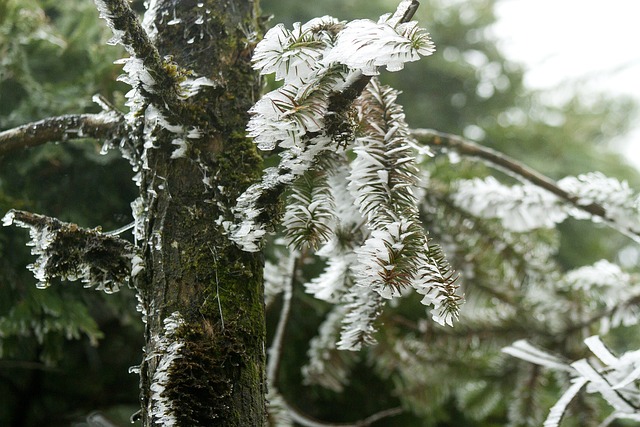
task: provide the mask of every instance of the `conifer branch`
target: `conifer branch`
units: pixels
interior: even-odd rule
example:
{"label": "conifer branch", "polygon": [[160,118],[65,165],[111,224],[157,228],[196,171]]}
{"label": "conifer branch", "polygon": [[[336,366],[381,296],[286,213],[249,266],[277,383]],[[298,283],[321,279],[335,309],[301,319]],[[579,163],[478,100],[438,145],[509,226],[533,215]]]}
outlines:
{"label": "conifer branch", "polygon": [[[347,111],[353,101],[362,93],[373,76],[361,74],[358,78],[354,79],[352,83],[345,88],[340,92],[332,94],[329,101],[329,112],[338,115],[339,117]],[[400,23],[405,23],[411,21],[419,6],[418,0],[406,0],[400,3],[393,16]]]}
{"label": "conifer branch", "polygon": [[103,112],[96,114],[64,115],[45,119],[0,132],[0,157],[11,152],[52,142],[84,138],[92,138],[101,140],[112,139],[121,134],[124,123],[123,117],[115,112]]}
{"label": "conifer branch", "polygon": [[485,161],[497,168],[503,170],[509,174],[514,175],[548,191],[571,205],[592,216],[601,218],[609,225],[636,241],[640,241],[640,231],[620,226],[613,221],[604,207],[597,203],[585,203],[578,197],[571,194],[558,186],[555,181],[520,162],[504,154],[466,139],[460,136],[429,129],[414,129],[410,132],[419,145],[426,146],[442,152],[452,150],[463,156],[474,157]]}

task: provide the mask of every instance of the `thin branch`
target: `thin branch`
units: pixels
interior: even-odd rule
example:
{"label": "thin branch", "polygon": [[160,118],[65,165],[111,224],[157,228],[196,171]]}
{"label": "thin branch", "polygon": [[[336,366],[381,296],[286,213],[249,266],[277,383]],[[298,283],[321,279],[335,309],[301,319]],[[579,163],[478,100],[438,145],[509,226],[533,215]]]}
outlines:
{"label": "thin branch", "polygon": [[285,401],[284,404],[289,412],[292,420],[305,427],[367,427],[381,419],[400,415],[404,410],[400,407],[391,408],[376,413],[364,419],[351,423],[327,423],[319,421],[299,412],[291,406]]}
{"label": "thin branch", "polygon": [[464,156],[475,157],[487,161],[495,167],[506,171],[550,192],[571,205],[593,216],[603,219],[609,225],[636,241],[640,241],[640,232],[619,225],[609,217],[606,210],[602,205],[595,203],[583,203],[580,198],[572,195],[558,186],[555,181],[518,161],[492,149],[478,144],[457,135],[445,133],[430,129],[413,129],[410,134],[415,138],[419,145],[427,146],[441,151],[452,150]]}
{"label": "thin branch", "polygon": [[0,132],[0,157],[8,153],[22,149],[36,146],[55,141],[64,141],[81,138],[108,139],[113,138],[119,134],[124,124],[122,116],[114,112],[104,113],[96,114],[67,115],[45,119]]}
{"label": "thin branch", "polygon": [[283,303],[276,331],[271,345],[268,351],[269,357],[267,368],[267,380],[270,386],[275,387],[277,383],[277,379],[279,370],[285,333],[289,318],[291,309],[291,304],[293,289],[293,284],[296,274],[296,268],[298,257],[292,255],[289,260],[289,264],[288,268],[290,280],[285,284],[283,292]]}

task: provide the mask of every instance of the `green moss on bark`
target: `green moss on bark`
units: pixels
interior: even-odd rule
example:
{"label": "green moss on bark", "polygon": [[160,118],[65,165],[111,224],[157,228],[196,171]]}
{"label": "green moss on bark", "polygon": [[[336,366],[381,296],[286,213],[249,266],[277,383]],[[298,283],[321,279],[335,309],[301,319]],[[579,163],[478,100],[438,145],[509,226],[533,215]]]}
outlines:
{"label": "green moss on bark", "polygon": [[[265,421],[265,331],[262,254],[242,252],[228,240],[218,219],[232,220],[232,210],[237,197],[261,175],[262,161],[252,141],[245,137],[249,109],[259,88],[259,80],[250,63],[251,46],[246,29],[257,27],[254,11],[257,2],[246,0],[230,2],[204,1],[203,7],[198,7],[196,1],[188,0],[179,3],[159,1],[158,13],[165,11],[181,19],[181,24],[171,25],[156,18],[158,30],[157,44],[160,55],[169,57],[181,76],[204,76],[217,83],[213,86],[202,87],[199,93],[185,100],[175,119],[184,128],[195,127],[202,133],[202,138],[190,140],[186,158],[171,159],[173,135],[162,128],[153,133],[155,149],[149,150],[149,170],[143,170],[142,196],[149,205],[146,263],[145,305],[149,307],[147,339],[147,353],[154,354],[153,335],[161,331],[163,319],[173,312],[179,312],[184,321],[174,337],[184,344],[171,366],[163,394],[171,401],[171,412],[180,426],[260,426]],[[149,386],[158,361],[152,357],[143,366],[143,386]],[[143,390],[143,407],[151,405]],[[208,11],[202,24],[194,22]],[[195,36],[193,44],[186,42]]]}

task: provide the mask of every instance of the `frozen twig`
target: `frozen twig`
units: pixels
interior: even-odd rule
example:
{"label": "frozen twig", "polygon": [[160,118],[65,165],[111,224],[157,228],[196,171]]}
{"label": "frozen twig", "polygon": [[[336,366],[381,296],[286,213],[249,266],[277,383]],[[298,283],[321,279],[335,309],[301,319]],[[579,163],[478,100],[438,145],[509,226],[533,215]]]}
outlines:
{"label": "frozen twig", "polygon": [[80,279],[85,283],[85,287],[94,287],[107,293],[117,292],[121,286],[129,283],[137,257],[132,244],[120,238],[103,234],[100,229],[87,229],[71,223],[67,223],[51,217],[18,210],[11,210],[1,219],[4,226],[15,225],[29,229],[31,238],[32,254],[38,257],[29,267],[38,281],[37,287],[42,288],[49,286],[52,278],[56,277],[71,281]]}
{"label": "frozen twig", "polygon": [[293,281],[295,280],[296,272],[297,257],[290,257],[288,269],[289,273],[288,277],[290,278],[284,286],[283,295],[283,302],[277,327],[272,343],[269,349],[269,359],[267,367],[267,379],[270,385],[276,387],[285,333],[287,324],[289,320],[293,290]]}
{"label": "frozen twig", "polygon": [[114,112],[103,113],[96,114],[67,115],[45,119],[0,132],[0,156],[21,149],[38,146],[50,142],[84,138],[91,138],[103,140],[116,138],[121,132],[124,121],[121,115]]}

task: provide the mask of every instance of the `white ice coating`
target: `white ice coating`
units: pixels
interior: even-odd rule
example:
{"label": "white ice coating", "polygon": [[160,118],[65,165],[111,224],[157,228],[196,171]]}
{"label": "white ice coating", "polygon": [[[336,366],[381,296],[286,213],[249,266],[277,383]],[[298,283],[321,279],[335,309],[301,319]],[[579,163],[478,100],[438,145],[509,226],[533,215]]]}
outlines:
{"label": "white ice coating", "polygon": [[[349,356],[337,355],[331,355],[336,349],[336,343],[344,316],[347,312],[347,306],[339,305],[332,309],[319,327],[318,334],[310,341],[309,348],[307,352],[308,357],[308,361],[303,367],[301,371],[304,379],[304,384],[317,384],[337,392],[341,392],[347,382],[348,371],[344,361]],[[334,358],[338,358],[337,362]]]}
{"label": "white ice coating", "polygon": [[158,0],[145,0],[144,4],[146,8],[146,11],[143,18],[142,25],[151,41],[153,41],[157,38],[158,30],[155,24],[155,19],[158,15]]}
{"label": "white ice coating", "polygon": [[558,427],[568,405],[578,392],[584,388],[587,393],[598,393],[614,410],[613,414],[608,418],[611,422],[616,419],[629,419],[640,421],[640,417],[637,412],[640,402],[636,383],[640,376],[640,351],[630,351],[618,356],[614,355],[601,340],[599,336],[590,336],[583,341],[595,357],[584,358],[571,363],[566,362],[559,358],[522,340],[517,341],[501,351],[531,363],[568,374],[571,378],[570,385],[552,408],[544,424],[545,427]]}
{"label": "white ice coating", "polygon": [[161,422],[164,427],[172,427],[177,425],[173,403],[165,392],[166,388],[170,381],[170,371],[176,360],[182,357],[180,351],[184,346],[184,341],[175,338],[175,332],[184,322],[179,312],[174,312],[164,320],[164,328],[163,335],[155,336],[153,340],[155,343],[155,354],[148,357],[159,357],[156,369],[153,375],[151,383],[151,398],[149,414],[154,421]]}
{"label": "white ice coating", "polygon": [[13,211],[9,211],[3,216],[2,221],[2,225],[4,226],[8,226],[12,225],[14,221],[15,215]]}
{"label": "white ice coating", "polygon": [[[456,205],[479,217],[500,219],[504,227],[512,231],[523,232],[539,228],[552,228],[570,216],[579,219],[588,219],[591,215],[563,201],[548,191],[532,184],[508,186],[501,183],[491,176],[483,179],[478,178],[458,182],[457,191],[452,197]],[[606,218],[619,227],[634,232],[640,231],[640,197],[631,190],[626,181],[619,181],[596,172],[562,179],[558,182],[558,186],[570,195],[578,198],[580,204],[587,205],[595,202],[604,208]]]}
{"label": "white ice coating", "polygon": [[180,83],[180,87],[181,97],[184,99],[191,97],[199,93],[202,87],[216,87],[220,85],[213,80],[203,76],[197,78],[193,79],[187,79]]}
{"label": "white ice coating", "polygon": [[353,302],[346,305],[347,312],[342,321],[343,325],[339,340],[336,345],[338,349],[354,351],[359,351],[363,345],[374,345],[376,341],[373,335],[376,331],[374,323],[378,316],[382,306],[382,302],[380,296],[369,288],[360,286],[352,286],[347,299]]}
{"label": "white ice coating", "polygon": [[352,280],[350,272],[351,267],[356,264],[356,256],[353,252],[344,255],[329,258],[324,272],[304,285],[306,292],[314,295],[314,297],[331,303],[339,303],[351,285]]}
{"label": "white ice coating", "polygon": [[[64,280],[72,281],[81,280],[86,288],[93,287],[97,290],[110,294],[119,291],[120,283],[114,282],[113,278],[109,278],[106,272],[99,275],[92,271],[92,265],[78,261],[73,269],[69,268],[52,274],[48,269],[52,252],[51,246],[57,239],[59,230],[43,224],[29,224],[15,218],[15,211],[10,211],[2,217],[2,226],[15,225],[29,230],[30,240],[26,245],[32,247],[31,254],[36,256],[35,261],[27,266],[37,280],[36,287],[40,289],[44,289],[50,286],[50,279],[56,276]],[[119,256],[131,264],[134,255],[126,252]]]}
{"label": "white ice coating", "polygon": [[[572,195],[578,197],[583,204],[597,203],[606,209],[606,217],[621,227],[640,233],[640,196],[631,189],[626,181],[620,181],[614,178],[608,177],[598,171],[573,177],[567,177],[560,180],[558,186]],[[571,214],[576,217],[576,212]]]}
{"label": "white ice coating", "polygon": [[144,262],[143,258],[139,255],[137,255],[137,254],[133,256],[132,261],[132,267],[131,276],[134,277],[144,270]]}
{"label": "white ice coating", "polygon": [[400,24],[395,28],[383,22],[374,22],[370,20],[360,19],[348,23],[345,28],[338,36],[337,42],[333,49],[322,59],[326,63],[341,63],[355,70],[360,70],[363,74],[372,76],[379,74],[378,67],[384,66],[387,70],[392,72],[402,70],[406,62],[412,62],[418,60],[422,56],[427,56],[435,53],[435,46],[431,41],[429,34],[414,22]]}
{"label": "white ice coating", "polygon": [[[434,50],[427,32],[412,23],[389,26],[389,17],[385,16],[380,23],[361,20],[350,24],[339,34],[335,45],[335,37],[324,28],[342,26],[340,21],[330,17],[316,18],[303,25],[296,23],[291,31],[281,24],[269,30],[262,41],[257,45],[254,55],[254,67],[264,74],[276,73],[276,80],[284,80],[284,85],[258,101],[250,111],[252,117],[247,128],[249,134],[262,150],[271,150],[278,146],[287,150],[281,154],[282,160],[278,168],[267,169],[261,183],[252,186],[239,198],[235,211],[240,223],[229,226],[232,239],[247,251],[259,251],[259,243],[266,232],[263,225],[256,222],[261,210],[256,205],[258,198],[277,185],[289,184],[313,165],[318,154],[328,149],[332,149],[330,136],[324,134],[329,95],[344,89],[345,85],[361,73],[376,74],[376,66],[386,65],[389,70],[399,70],[403,62],[416,60],[421,55],[430,55]],[[403,2],[397,14],[403,16],[410,4]],[[322,134],[307,142],[308,134]],[[340,64],[344,64],[352,69],[345,71]]]}
{"label": "white ice coating", "polygon": [[523,232],[539,228],[550,228],[565,220],[571,211],[570,207],[563,203],[555,195],[535,185],[507,186],[502,184],[493,177],[488,177],[483,179],[479,178],[458,182],[457,190],[452,196],[454,203],[459,207],[479,217],[500,219],[504,227],[511,231]]}

